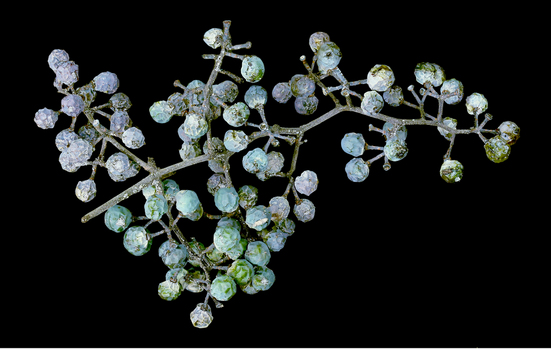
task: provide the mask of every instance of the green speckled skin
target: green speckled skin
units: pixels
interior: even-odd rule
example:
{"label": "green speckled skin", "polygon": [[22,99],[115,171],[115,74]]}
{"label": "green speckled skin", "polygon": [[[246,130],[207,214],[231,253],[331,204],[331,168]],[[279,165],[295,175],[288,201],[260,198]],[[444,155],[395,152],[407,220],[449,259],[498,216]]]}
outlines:
{"label": "green speckled skin", "polygon": [[227,275],[233,278],[238,285],[246,285],[251,279],[254,274],[254,268],[251,263],[244,259],[236,259],[227,270]]}
{"label": "green speckled skin", "polygon": [[211,285],[211,293],[213,297],[220,301],[226,301],[231,299],[235,295],[237,288],[237,286],[233,278],[227,275],[223,275],[216,277],[213,281]]}
{"label": "green speckled skin", "polygon": [[496,163],[500,163],[508,159],[511,149],[507,143],[500,135],[496,135],[485,143],[484,148],[485,148],[487,157],[492,161]]}
{"label": "green speckled skin", "polygon": [[253,242],[250,242],[245,253],[245,257],[248,261],[254,265],[263,266],[267,265],[271,258],[271,254],[267,245],[264,242],[257,241]]}

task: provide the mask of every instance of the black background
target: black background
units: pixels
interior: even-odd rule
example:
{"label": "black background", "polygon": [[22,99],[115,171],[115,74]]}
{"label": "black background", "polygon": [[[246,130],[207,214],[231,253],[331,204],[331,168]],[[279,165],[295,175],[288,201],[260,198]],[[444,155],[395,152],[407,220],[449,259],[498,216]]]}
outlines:
{"label": "black background", "polygon": [[[299,10],[297,6],[267,5],[258,11],[241,4],[239,16],[221,8],[206,16],[212,4],[193,10],[191,6],[163,6],[119,13],[108,7],[99,11],[76,9],[69,14],[49,7],[38,18],[25,22],[30,31],[13,44],[24,54],[24,74],[12,80],[10,93],[24,98],[9,115],[18,122],[12,129],[18,140],[11,148],[25,174],[4,184],[17,205],[17,224],[5,227],[2,300],[7,307],[0,345],[11,347],[513,347],[549,346],[548,325],[534,318],[549,314],[548,293],[543,294],[548,262],[543,211],[548,212],[548,182],[535,146],[534,115],[523,106],[530,105],[532,29],[516,25],[508,16],[485,13],[473,6],[433,11],[424,6],[409,9],[373,4],[357,5],[347,4],[313,5],[318,12]],[[83,225],[80,217],[145,177],[144,172],[122,183],[114,183],[101,167],[96,177],[98,196],[86,205],[74,197],[75,184],[91,175],[88,167],[69,174],[60,168],[54,136],[71,122],[62,114],[54,129],[42,130],[32,120],[38,108],[60,109],[61,96],[52,85],[54,76],[46,61],[52,49],[64,49],[79,66],[79,87],[105,70],[118,74],[120,88],[134,104],[128,112],[135,125],[144,130],[147,145],[134,152],[143,159],[154,157],[160,168],[178,162],[181,143],[176,131],[184,119],[175,116],[168,124],[156,124],[147,113],[150,105],[179,90],[172,85],[177,78],[184,84],[196,79],[206,82],[214,61],[201,58],[201,54],[218,52],[203,44],[203,33],[232,19],[230,31],[234,45],[250,41],[253,48],[236,52],[260,56],[267,70],[259,84],[270,92],[275,84],[306,72],[298,57],[313,57],[307,41],[313,32],[325,31],[344,54],[339,66],[349,81],[364,79],[371,66],[379,63],[390,65],[408,101],[415,102],[406,87],[416,83],[413,72],[417,62],[430,61],[444,67],[447,76],[464,83],[465,96],[479,91],[490,101],[488,111],[495,117],[486,126],[494,129],[507,119],[521,126],[521,137],[507,161],[498,165],[488,160],[477,135],[458,135],[451,155],[465,166],[465,174],[460,183],[446,184],[438,174],[448,143],[433,127],[415,126],[408,127],[408,156],[384,172],[381,159],[373,164],[367,181],[354,184],[345,177],[344,166],[352,158],[339,148],[344,133],[361,132],[369,144],[384,146],[381,135],[367,130],[370,123],[381,128],[383,123],[354,113],[342,113],[305,134],[308,142],[300,148],[297,171],[314,170],[320,179],[318,190],[308,197],[317,207],[314,221],[300,224],[282,251],[273,254],[269,265],[277,279],[271,290],[250,296],[240,291],[220,309],[213,308],[214,322],[205,330],[193,328],[188,316],[205,295],[185,292],[174,302],[160,300],[156,291],[167,270],[155,251],[165,239],[155,238],[151,252],[142,257],[133,257],[122,246],[122,235],[107,230],[101,216]],[[270,98],[266,106],[267,120],[282,126],[300,126],[332,108],[332,101],[318,90],[319,110],[312,116],[298,115],[290,102],[282,106]],[[267,205],[270,198],[284,192],[286,182],[277,178],[264,183],[242,169],[240,154],[231,158],[231,173],[235,187],[250,184],[259,188],[259,204]],[[181,188],[197,191],[207,213],[217,213],[205,184],[212,172],[204,163],[178,172],[173,178]],[[216,223],[204,218],[198,222],[180,222],[185,235],[210,245]],[[444,115],[458,119],[460,129],[473,126],[463,103],[445,107]],[[411,108],[384,106],[382,113],[401,118],[418,117]],[[139,194],[121,204],[142,216],[144,198]],[[222,67],[239,75],[240,61],[226,58]],[[227,127],[221,118],[213,124],[213,135],[222,136]],[[277,150],[284,154],[288,170],[293,148],[284,144]],[[427,102],[428,112],[436,116],[437,102]],[[96,104],[107,103],[109,96],[99,92]],[[249,121],[260,123],[260,116],[253,111]],[[237,99],[241,101],[249,83],[244,84]],[[378,151],[368,151],[362,159],[374,157]],[[354,90],[362,94],[369,89],[363,85]],[[507,8],[507,15],[523,15]],[[265,141],[256,141],[254,147],[262,147]],[[337,85],[328,78],[325,85]]]}

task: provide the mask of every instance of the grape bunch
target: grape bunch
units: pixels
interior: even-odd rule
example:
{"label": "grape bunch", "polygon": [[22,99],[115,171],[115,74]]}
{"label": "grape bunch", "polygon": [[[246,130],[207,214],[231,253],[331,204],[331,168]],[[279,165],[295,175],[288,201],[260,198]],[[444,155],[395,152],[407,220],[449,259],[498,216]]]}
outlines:
{"label": "grape bunch", "polygon": [[[150,105],[149,114],[158,124],[168,124],[175,115],[184,118],[176,130],[183,143],[179,151],[182,161],[162,169],[157,168],[153,160],[143,161],[129,151],[145,145],[143,133],[133,125],[128,113],[131,103],[126,95],[117,92],[120,83],[115,73],[103,72],[89,83],[75,90],[74,83],[78,81],[78,67],[63,50],[53,50],[47,62],[56,74],[54,85],[64,96],[60,111],[43,108],[35,114],[35,124],[44,129],[53,128],[62,112],[72,118],[71,126],[57,134],[55,142],[61,153],[59,160],[63,169],[72,173],[84,165],[92,166],[92,177],[77,184],[76,196],[86,203],[96,196],[94,177],[98,166],[105,167],[113,181],[122,182],[144,169],[151,174],[146,178],[84,217],[83,222],[102,213],[107,229],[122,235],[122,245],[133,256],[141,256],[153,249],[153,238],[162,237],[157,252],[168,271],[158,285],[158,296],[170,302],[188,293],[206,293],[205,299],[190,314],[191,323],[198,328],[208,327],[213,319],[209,299],[218,308],[237,293],[254,294],[269,290],[275,282],[275,275],[269,264],[274,253],[281,251],[295,231],[296,220],[305,223],[315,219],[316,208],[313,202],[303,196],[310,196],[318,189],[319,177],[312,169],[297,173],[298,150],[305,143],[304,133],[344,110],[384,121],[381,129],[370,125],[368,130],[381,133],[385,146],[368,145],[363,134],[355,132],[346,133],[341,140],[341,150],[353,157],[345,166],[346,177],[354,182],[365,182],[374,161],[384,158],[384,170],[390,170],[390,163],[404,159],[408,154],[406,125],[433,125],[450,144],[440,169],[440,176],[448,183],[459,182],[463,175],[463,164],[451,158],[451,149],[458,134],[476,133],[482,139],[488,158],[497,163],[507,160],[512,145],[518,140],[520,130],[514,122],[503,122],[497,130],[482,129],[492,117],[488,113],[480,124],[479,117],[487,110],[488,102],[481,93],[473,93],[465,99],[468,114],[474,115],[474,128],[457,130],[457,120],[443,115],[443,104],[459,104],[464,98],[463,84],[455,79],[446,79],[443,68],[433,63],[418,63],[414,71],[416,81],[423,86],[417,95],[412,84],[408,87],[417,104],[405,101],[402,87],[395,85],[394,71],[385,64],[375,64],[363,79],[349,83],[338,66],[342,58],[341,50],[326,33],[316,32],[310,36],[309,43],[314,55],[310,66],[303,55],[301,60],[308,73],[295,75],[287,82],[278,83],[272,90],[272,96],[278,103],[287,103],[293,96],[296,113],[311,116],[317,109],[316,85],[336,103],[334,109],[300,127],[288,128],[269,123],[265,109],[268,102],[268,91],[258,83],[266,73],[263,61],[255,55],[239,55],[233,51],[251,48],[251,42],[233,46],[229,31],[230,21],[224,21],[224,28],[212,28],[204,33],[203,40],[210,48],[219,50],[218,54],[205,54],[202,58],[214,60],[215,65],[207,81],[193,79],[185,86],[177,79],[173,85],[182,90]],[[213,173],[205,184],[218,213],[207,213],[197,192],[190,187],[182,188],[172,177],[177,170],[206,161]],[[289,181],[282,194],[261,203],[258,188],[251,184],[240,184],[230,177],[229,158],[238,153],[242,167],[262,182],[278,176]],[[216,222],[202,241],[185,236],[179,225],[203,219]],[[381,113],[385,104],[392,107],[409,106],[419,111],[420,119],[407,120],[391,117]],[[119,203],[135,193],[141,193],[145,200],[138,216]],[[225,57],[242,60],[240,76],[221,68]],[[295,147],[288,167],[283,153],[268,149],[279,146],[280,139]],[[425,111],[424,104],[427,97],[435,98],[439,104],[438,116],[432,116]],[[108,103],[91,108],[98,91],[112,95]],[[213,125],[229,126],[222,140],[212,135]],[[107,143],[113,143],[119,151],[103,160]],[[76,118],[83,113],[88,122],[75,133]],[[340,84],[329,88],[321,81],[331,76]],[[239,102],[239,83],[251,83]],[[362,94],[352,91],[353,86],[368,85],[369,91]],[[367,160],[362,158],[367,150],[378,150],[379,154]],[[95,114],[107,117],[110,127],[101,125]],[[265,136],[268,141],[262,146],[248,146]],[[342,105],[333,91],[340,91],[347,103]],[[90,160],[99,142],[100,153],[94,160]],[[354,106],[353,97],[360,99],[359,107]],[[495,134],[487,140],[481,133]],[[104,108],[112,109],[112,114],[104,112]],[[289,198],[292,192],[294,203]]]}
{"label": "grape bunch", "polygon": [[[119,87],[119,80],[116,74],[107,71],[99,74],[91,82],[75,89],[74,84],[79,80],[79,67],[74,61],[70,60],[67,52],[60,49],[54,49],[48,57],[48,64],[55,74],[54,87],[65,96],[61,101],[61,109],[57,111],[47,108],[42,108],[36,112],[34,120],[38,127],[45,129],[53,129],[61,113],[71,117],[72,121],[70,127],[62,130],[55,136],[55,144],[60,153],[59,162],[63,170],[73,173],[83,166],[92,166],[93,170],[89,179],[78,182],[75,191],[77,198],[84,202],[88,202],[96,197],[97,191],[94,179],[98,166],[106,168],[110,177],[113,181],[120,182],[136,175],[141,167],[133,158],[132,153],[126,148],[135,149],[142,147],[145,143],[145,138],[142,131],[132,124],[128,111],[132,104],[126,94],[120,92],[116,93]],[[125,150],[114,153],[105,161],[104,156],[107,141],[117,144],[117,148]],[[91,108],[98,92],[112,95],[107,103]],[[88,121],[77,130],[76,126],[78,117],[84,114]],[[107,118],[108,127],[101,124],[99,120],[93,117],[97,113]],[[92,156],[99,142],[102,142],[100,154],[92,161]],[[111,115],[101,110],[105,108],[111,109]],[[117,142],[117,138],[121,140],[124,147]]]}

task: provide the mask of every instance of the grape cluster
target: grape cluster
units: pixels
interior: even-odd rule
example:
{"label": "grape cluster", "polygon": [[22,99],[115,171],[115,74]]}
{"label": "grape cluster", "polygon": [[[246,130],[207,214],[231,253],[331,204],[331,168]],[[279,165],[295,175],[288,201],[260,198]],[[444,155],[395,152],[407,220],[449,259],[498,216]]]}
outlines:
{"label": "grape cluster", "polygon": [[[132,255],[141,256],[151,251],[153,238],[165,233],[168,237],[158,248],[159,256],[168,269],[165,280],[158,284],[158,293],[161,298],[168,301],[175,300],[185,291],[196,293],[206,291],[217,303],[230,300],[240,288],[245,294],[253,294],[270,289],[275,281],[275,274],[268,266],[272,253],[280,251],[284,246],[287,238],[295,232],[295,222],[289,218],[290,206],[286,198],[282,196],[273,197],[267,206],[258,204],[258,189],[250,185],[243,186],[237,190],[231,186],[212,186],[213,180],[209,179],[207,185],[214,198],[215,205],[222,214],[218,220],[212,235],[212,243],[205,248],[205,244],[194,239],[179,245],[172,237],[171,232],[176,230],[176,222],[181,219],[198,220],[204,215],[203,207],[196,192],[191,190],[181,190],[178,184],[172,179],[165,179],[160,186],[151,185],[143,188],[142,193],[145,199],[144,208],[145,216],[135,216],[124,206],[116,205],[107,210],[104,216],[105,225],[112,231],[123,233],[123,246]],[[305,171],[295,181],[296,190],[306,195],[310,194],[318,187],[317,175],[311,171]],[[199,305],[190,315],[192,323],[198,327],[206,327],[212,320],[212,313],[207,303]],[[295,205],[294,211],[300,221],[312,220],[315,209],[310,201],[302,200],[300,204]],[[171,209],[176,207],[178,214],[172,221],[172,227],[167,226],[162,220],[165,215],[172,219]],[[209,272],[213,266],[221,267],[216,277],[211,282]],[[152,233],[149,227],[155,222],[159,222],[164,230]],[[149,220],[145,225],[135,225],[138,220]],[[254,230],[258,235],[251,235],[247,230]],[[246,212],[243,218],[241,208]]]}
{"label": "grape cluster", "polygon": [[[275,273],[269,266],[273,253],[281,251],[296,228],[295,220],[306,223],[314,219],[317,208],[310,199],[299,197],[312,195],[319,186],[318,174],[308,169],[295,176],[298,151],[305,131],[324,121],[324,116],[299,128],[283,128],[268,124],[264,109],[268,101],[268,92],[260,85],[250,85],[240,102],[236,100],[240,92],[237,83],[247,82],[253,84],[261,80],[265,72],[264,64],[258,56],[234,54],[234,50],[250,47],[250,43],[232,45],[228,20],[223,29],[213,28],[204,33],[203,40],[209,47],[220,50],[219,55],[202,55],[206,59],[215,59],[215,67],[208,81],[192,80],[185,86],[178,81],[173,84],[183,90],[150,105],[149,114],[157,123],[166,124],[175,116],[185,117],[176,131],[183,143],[179,151],[182,160],[191,160],[204,154],[212,173],[206,184],[218,213],[206,213],[196,190],[180,188],[179,184],[151,162],[145,163],[127,150],[142,147],[145,143],[144,135],[131,121],[128,111],[131,105],[128,95],[118,92],[119,80],[114,73],[104,72],[77,90],[73,85],[78,79],[78,67],[63,50],[54,50],[48,58],[48,64],[55,74],[54,86],[64,95],[59,112],[44,107],[35,114],[36,125],[44,129],[53,128],[62,113],[72,118],[71,126],[56,134],[55,143],[60,153],[59,162],[64,170],[73,172],[86,165],[93,166],[92,177],[78,183],[74,193],[81,201],[88,202],[96,196],[95,174],[97,166],[105,167],[111,179],[120,182],[136,175],[142,167],[152,174],[134,187],[135,193],[140,190],[144,197],[143,215],[138,216],[118,203],[105,211],[104,222],[109,230],[123,235],[123,246],[131,255],[140,256],[150,252],[154,237],[165,236],[156,251],[168,270],[157,288],[159,297],[167,301],[177,300],[182,294],[206,292],[206,298],[190,314],[191,323],[198,328],[207,328],[213,319],[209,298],[219,307],[240,291],[248,295],[270,290],[275,281]],[[293,96],[295,110],[301,115],[310,115],[317,110],[316,84],[335,101],[336,109],[352,111],[386,121],[380,130],[370,125],[369,130],[381,133],[385,142],[384,146],[368,145],[362,133],[348,132],[341,140],[341,150],[353,157],[345,166],[346,175],[353,182],[366,181],[373,161],[384,157],[384,170],[390,169],[390,163],[404,159],[408,155],[406,121],[381,114],[385,104],[395,107],[406,105],[418,108],[422,122],[428,120],[450,144],[439,174],[448,184],[460,181],[463,175],[463,164],[451,158],[450,153],[457,133],[457,119],[442,116],[443,103],[456,105],[464,99],[463,83],[455,79],[447,79],[444,70],[437,64],[425,62],[416,65],[414,73],[417,82],[422,85],[419,97],[412,86],[408,87],[417,101],[417,105],[405,102],[402,87],[395,85],[394,71],[385,64],[375,64],[362,81],[348,82],[338,67],[342,57],[341,49],[323,31],[310,35],[309,44],[314,54],[311,67],[300,57],[309,74],[295,74],[289,81],[276,84],[271,95],[278,103],[287,103]],[[474,116],[473,132],[480,136],[489,159],[497,163],[506,160],[519,137],[520,130],[514,122],[503,122],[496,131],[483,129],[490,115],[479,125],[478,117],[488,109],[488,102],[482,93],[474,93],[465,98],[467,113]],[[240,160],[244,169],[263,182],[275,176],[288,179],[288,186],[282,195],[273,197],[266,203],[259,202],[259,190],[253,185],[238,186],[229,176],[229,157],[242,151]],[[185,237],[178,225],[187,220],[196,221],[206,218],[217,222],[202,242]],[[270,145],[277,146],[280,138],[295,146],[290,171],[284,172],[285,159],[282,153],[268,150]],[[220,117],[232,128],[252,127],[260,129],[250,134],[240,129],[228,129],[221,140],[211,134],[212,123]],[[241,77],[220,68],[224,56],[242,60]],[[440,107],[437,117],[430,116],[423,108],[426,97],[437,98]],[[112,95],[107,104],[91,108],[98,91]],[[106,142],[114,143],[119,150],[104,160]],[[339,82],[340,86],[327,88],[320,80],[331,76]],[[89,122],[75,133],[75,121],[83,113]],[[263,136],[270,138],[264,147],[249,147],[250,143]],[[339,89],[348,102],[343,107],[331,92]],[[352,91],[350,87],[364,84],[370,89],[362,95]],[[378,150],[380,154],[366,161],[362,158],[367,150]],[[262,120],[260,124],[251,123],[251,109],[259,113]],[[108,128],[92,117],[97,113],[108,118]],[[102,141],[100,155],[93,161],[91,156]],[[232,78],[214,84],[219,73]],[[352,95],[361,99],[360,107],[353,107]],[[483,132],[496,135],[488,140],[482,136]],[[193,162],[179,162],[176,166],[186,166]],[[294,203],[289,202],[288,193],[293,193]],[[109,107],[113,113],[109,114],[100,110]],[[292,209],[295,219],[289,218]]]}
{"label": "grape cluster", "polygon": [[[78,182],[75,192],[76,197],[85,203],[96,197],[97,189],[94,180],[97,166],[105,167],[112,180],[119,182],[136,175],[140,169],[140,165],[130,158],[127,154],[120,152],[113,154],[104,162],[105,141],[106,137],[115,142],[114,138],[120,139],[125,146],[132,149],[141,148],[145,143],[145,137],[140,129],[132,125],[128,110],[132,105],[127,95],[120,92],[116,93],[120,84],[117,75],[111,72],[103,72],[98,75],[89,83],[75,89],[74,85],[79,79],[79,67],[74,61],[70,60],[67,51],[56,49],[51,52],[48,58],[48,64],[55,74],[54,86],[65,96],[61,101],[61,109],[57,111],[47,108],[42,108],[36,112],[34,120],[38,127],[45,129],[53,129],[61,113],[71,117],[72,121],[69,128],[61,130],[55,137],[55,143],[60,153],[59,162],[63,170],[73,173],[83,166],[89,165],[93,167],[92,175],[89,179]],[[90,107],[96,98],[98,92],[112,95],[108,103],[95,107]],[[106,116],[109,122],[109,127],[103,126],[98,119],[92,117],[96,113]],[[78,118],[83,114],[87,115],[87,122],[77,130],[75,126]],[[103,140],[102,151],[95,160],[91,160],[97,144]],[[113,111],[111,115],[100,110],[108,107]]]}

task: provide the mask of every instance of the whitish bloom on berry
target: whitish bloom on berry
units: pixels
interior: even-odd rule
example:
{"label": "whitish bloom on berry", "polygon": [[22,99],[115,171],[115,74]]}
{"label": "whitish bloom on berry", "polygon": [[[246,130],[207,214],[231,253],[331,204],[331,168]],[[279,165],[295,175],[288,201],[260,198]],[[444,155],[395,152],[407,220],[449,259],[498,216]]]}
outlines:
{"label": "whitish bloom on berry", "polygon": [[59,151],[63,152],[64,151],[69,147],[70,143],[78,139],[79,139],[79,137],[75,132],[70,129],[64,129],[57,134],[55,140],[56,147],[57,147]]}
{"label": "whitish bloom on berry", "polygon": [[174,107],[166,102],[168,101],[157,101],[150,107],[149,111],[151,116],[156,122],[161,124],[166,123],[171,119],[174,114]]}
{"label": "whitish bloom on berry", "polygon": [[316,173],[309,170],[305,170],[301,175],[296,178],[294,183],[295,187],[298,192],[303,194],[308,195],[312,194],[317,188],[319,181]]}
{"label": "whitish bloom on berry", "polygon": [[275,222],[279,222],[285,219],[288,215],[290,211],[290,205],[287,199],[281,196],[277,196],[270,199],[269,204],[269,208],[272,214],[271,220]]}
{"label": "whitish bloom on berry", "polygon": [[362,134],[356,133],[346,133],[341,141],[341,147],[343,151],[355,157],[359,157],[364,153],[366,144]]}
{"label": "whitish bloom on berry", "polygon": [[244,98],[245,102],[250,108],[255,109],[263,107],[267,101],[267,92],[262,86],[256,85],[252,85],[246,92]]}
{"label": "whitish bloom on berry", "polygon": [[292,94],[290,86],[288,82],[282,82],[275,85],[272,91],[272,96],[277,102],[282,103],[286,103],[292,96]]}
{"label": "whitish bloom on berry", "polygon": [[220,188],[215,194],[215,204],[218,209],[223,212],[230,213],[234,211],[238,208],[239,204],[239,197],[237,192],[233,186],[228,188]]}
{"label": "whitish bloom on berry", "polygon": [[317,52],[322,44],[330,41],[329,35],[327,33],[323,32],[315,32],[310,36],[309,41],[309,45],[314,53],[318,53]]}
{"label": "whitish bloom on berry", "polygon": [[126,208],[120,205],[115,205],[108,209],[105,214],[104,219],[105,225],[111,230],[115,232],[121,232],[125,230],[129,225],[132,221],[132,215],[130,211]]}
{"label": "whitish bloom on berry", "polygon": [[247,82],[251,83],[255,83],[261,80],[265,72],[265,68],[263,62],[259,57],[252,55],[248,55],[243,59],[241,69],[241,73]]}
{"label": "whitish bloom on berry", "polygon": [[376,64],[369,72],[367,76],[367,83],[371,90],[378,91],[385,91],[389,89],[393,85],[395,81],[395,77],[393,71],[389,66],[380,64]]}
{"label": "whitish bloom on berry", "polygon": [[440,169],[440,175],[446,182],[450,183],[459,182],[463,176],[463,171],[464,167],[461,163],[455,160],[445,160],[442,165]]}
{"label": "whitish bloom on berry", "polygon": [[361,103],[361,108],[366,114],[371,115],[376,114],[381,111],[384,105],[384,101],[381,95],[375,91],[369,91],[365,93]]}
{"label": "whitish bloom on berry", "polygon": [[317,54],[317,62],[319,70],[322,74],[326,74],[327,70],[335,68],[339,63],[342,57],[342,54],[340,49],[335,43],[330,41],[326,41],[321,44],[318,49]]}
{"label": "whitish bloom on berry", "polygon": [[252,278],[251,284],[256,290],[263,291],[268,290],[272,286],[275,281],[275,276],[272,270],[264,266],[255,266],[255,274]]}
{"label": "whitish bloom on berry", "polygon": [[121,175],[129,169],[131,164],[130,160],[127,155],[121,152],[117,152],[109,157],[106,163],[106,166],[109,172],[113,173],[115,175]]}
{"label": "whitish bloom on berry", "polygon": [[[449,117],[447,117],[443,119],[442,123],[447,126],[453,128],[451,129],[456,129],[457,124],[457,120]],[[448,140],[451,140],[451,138],[453,134],[444,129],[440,127],[437,127],[437,129],[440,133],[442,135]]]}
{"label": "whitish bloom on berry", "polygon": [[62,107],[61,110],[64,113],[72,117],[76,117],[77,116],[84,111],[85,105],[83,100],[81,96],[75,94],[71,94],[64,97],[61,102]]}
{"label": "whitish bloom on berry", "polygon": [[345,171],[350,181],[357,182],[362,182],[368,177],[369,173],[369,168],[365,161],[360,158],[354,158],[348,162],[345,167]]}
{"label": "whitish bloom on berry", "polygon": [[182,190],[175,194],[176,208],[184,215],[189,215],[199,208],[200,204],[199,198],[195,192],[191,190]]}
{"label": "whitish bloom on berry", "polygon": [[255,148],[247,153],[243,158],[242,165],[243,163],[243,168],[247,171],[251,173],[256,173],[267,170],[268,164],[268,157],[264,151],[260,148]]}
{"label": "whitish bloom on berry", "polygon": [[152,240],[149,236],[149,231],[142,226],[132,226],[127,229],[124,235],[123,244],[125,248],[130,253],[135,256],[141,256],[148,252],[152,245]]}
{"label": "whitish bloom on berry", "polygon": [[249,141],[248,137],[243,131],[239,130],[238,131],[234,130],[227,130],[224,136],[224,145],[229,151],[234,152],[238,152],[245,149],[248,145]]}
{"label": "whitish bloom on berry", "polygon": [[56,79],[61,83],[67,85],[75,84],[78,80],[78,76],[79,70],[78,66],[75,62],[71,61],[66,61],[59,64],[55,70],[56,74]]}
{"label": "whitish bloom on berry", "polygon": [[189,113],[186,117],[184,124],[184,131],[191,139],[195,139],[199,138],[205,134],[208,130],[208,123],[205,118],[195,113]]}
{"label": "whitish bloom on berry", "polygon": [[43,108],[43,109],[38,110],[35,114],[34,120],[38,127],[45,129],[53,128],[58,119],[59,112],[47,108]]}
{"label": "whitish bloom on berry", "polygon": [[131,127],[126,130],[122,135],[122,140],[124,144],[128,147],[132,149],[136,149],[142,147],[145,143],[145,139],[143,134],[141,130],[135,127]]}
{"label": "whitish bloom on berry", "polygon": [[453,105],[459,103],[462,99],[464,95],[463,89],[463,84],[459,81],[455,79],[451,79],[444,81],[441,87],[441,94],[443,95],[456,93],[457,95],[449,97],[444,100],[447,104],[451,104]]}
{"label": "whitish bloom on berry", "polygon": [[391,106],[396,107],[402,104],[404,100],[403,92],[401,87],[395,85],[384,91],[383,96],[384,101]]}
{"label": "whitish bloom on berry", "polygon": [[203,41],[210,47],[214,49],[215,49],[221,46],[223,36],[223,32],[221,29],[217,28],[212,28],[210,29],[204,33]]}
{"label": "whitish bloom on berry", "polygon": [[294,209],[294,213],[298,220],[302,222],[306,222],[310,221],[314,218],[315,212],[315,207],[313,203],[309,200],[307,199],[302,199],[299,204],[295,204]]}
{"label": "whitish bloom on berry", "polygon": [[260,231],[265,228],[270,224],[271,220],[271,210],[262,205],[258,205],[247,210],[246,213],[246,224],[251,228]]}
{"label": "whitish bloom on berry", "polygon": [[445,80],[445,74],[443,69],[438,65],[433,63],[424,62],[416,64],[415,72],[416,81],[421,84],[430,83],[432,86],[437,87],[441,85]]}
{"label": "whitish bloom on berry", "polygon": [[55,71],[60,64],[64,62],[69,60],[69,56],[67,52],[63,50],[59,49],[54,49],[50,54],[48,58],[48,64],[50,68],[54,71]]}
{"label": "whitish bloom on berry", "polygon": [[97,191],[96,185],[94,180],[89,179],[84,181],[79,181],[75,189],[75,194],[77,198],[83,202],[88,202],[95,198]]}
{"label": "whitish bloom on berry", "polygon": [[101,73],[93,79],[95,90],[109,94],[115,93],[119,86],[119,81],[116,73],[106,72]]}
{"label": "whitish bloom on berry", "polygon": [[289,235],[285,233],[279,229],[275,229],[271,231],[266,235],[264,240],[267,245],[271,251],[277,252],[279,251],[284,247],[286,240]]}
{"label": "whitish bloom on berry", "polygon": [[467,112],[472,115],[484,113],[488,107],[488,102],[486,98],[482,94],[478,93],[473,93],[467,97],[466,102]]}
{"label": "whitish bloom on berry", "polygon": [[213,319],[212,312],[208,304],[199,303],[195,309],[190,313],[190,318],[193,325],[198,328],[205,328],[209,326]]}
{"label": "whitish bloom on berry", "polygon": [[249,117],[250,111],[246,104],[242,102],[237,102],[224,110],[223,115],[223,119],[230,125],[234,127],[239,127],[245,124]]}

